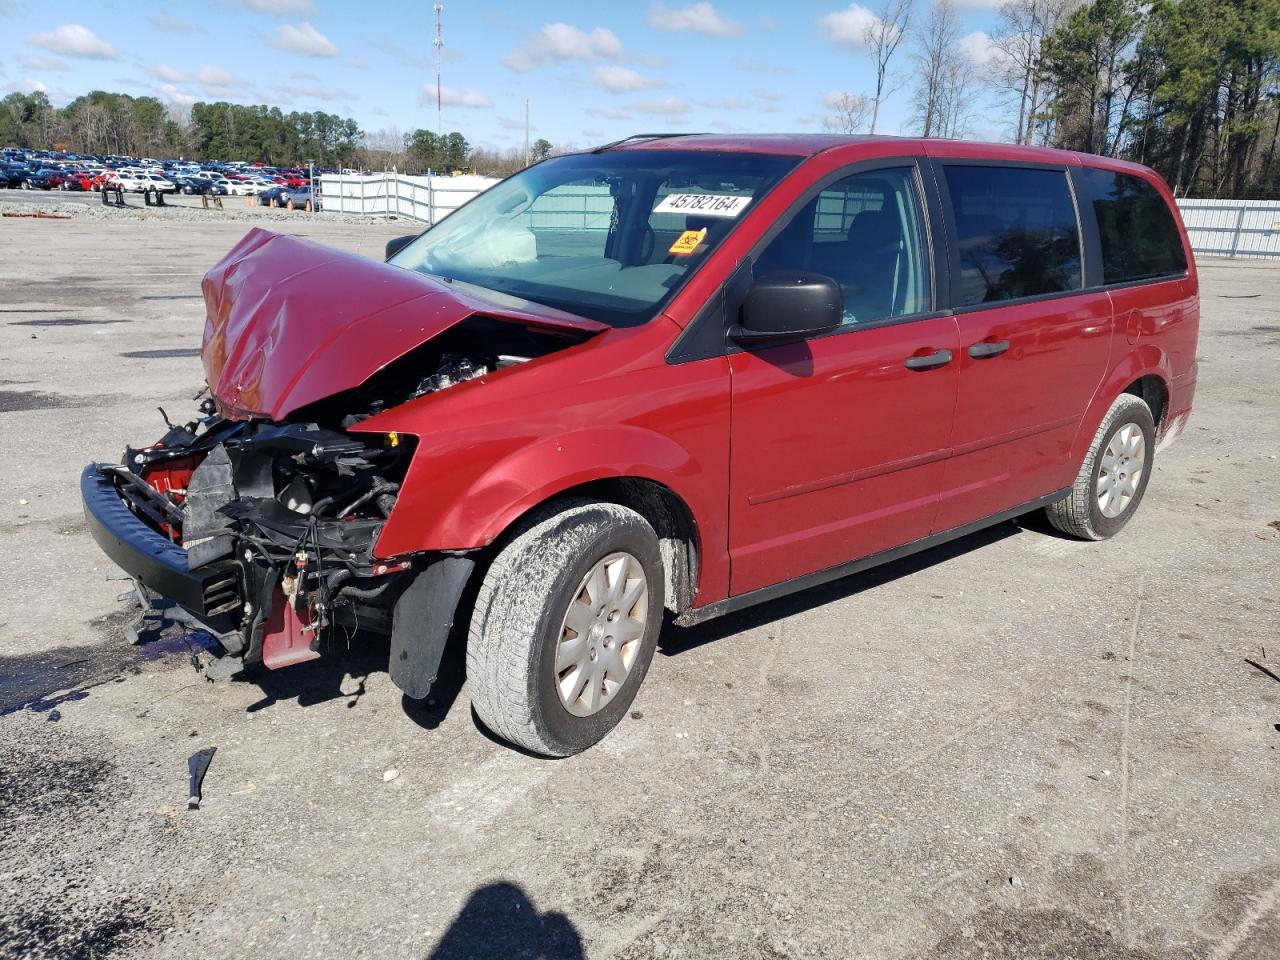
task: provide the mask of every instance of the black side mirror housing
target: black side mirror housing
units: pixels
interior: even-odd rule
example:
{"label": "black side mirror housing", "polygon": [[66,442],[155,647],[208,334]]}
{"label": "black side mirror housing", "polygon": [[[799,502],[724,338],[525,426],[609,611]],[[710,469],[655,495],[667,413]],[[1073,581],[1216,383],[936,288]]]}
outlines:
{"label": "black side mirror housing", "polygon": [[746,295],[741,312],[741,320],[729,328],[728,337],[742,344],[801,339],[827,333],[843,323],[843,301],[841,289],[834,279],[823,275],[799,271],[773,271],[755,280]]}
{"label": "black side mirror housing", "polygon": [[389,260],[397,253],[411,242],[416,239],[418,235],[408,235],[395,238],[387,242],[385,246],[385,259]]}

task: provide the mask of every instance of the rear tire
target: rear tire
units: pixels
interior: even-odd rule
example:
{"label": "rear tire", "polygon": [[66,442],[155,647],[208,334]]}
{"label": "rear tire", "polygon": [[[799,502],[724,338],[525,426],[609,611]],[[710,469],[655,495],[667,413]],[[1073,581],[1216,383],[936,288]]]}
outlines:
{"label": "rear tire", "polygon": [[1131,394],[1121,394],[1112,404],[1099,427],[1068,497],[1046,508],[1047,519],[1057,530],[1082,539],[1096,541],[1113,537],[1127,524],[1139,506],[1150,478],[1155,448],[1155,425],[1150,409],[1143,400]]}
{"label": "rear tire", "polygon": [[574,499],[556,503],[530,514],[492,563],[480,587],[471,621],[467,655],[467,673],[473,707],[480,719],[495,735],[535,753],[558,757],[575,754],[595,744],[619,723],[632,703],[650,665],[662,621],[664,579],[657,535],[647,521],[633,510],[611,503]]}

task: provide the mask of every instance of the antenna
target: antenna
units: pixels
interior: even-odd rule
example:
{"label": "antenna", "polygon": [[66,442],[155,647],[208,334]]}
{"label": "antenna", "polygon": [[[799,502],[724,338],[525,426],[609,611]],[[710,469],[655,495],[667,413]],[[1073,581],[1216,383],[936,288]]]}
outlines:
{"label": "antenna", "polygon": [[435,3],[434,8],[436,21],[435,25],[436,33],[433,43],[436,55],[437,117],[437,135],[442,137],[442,89],[441,82],[442,50],[444,43],[442,37],[442,19],[443,3]]}

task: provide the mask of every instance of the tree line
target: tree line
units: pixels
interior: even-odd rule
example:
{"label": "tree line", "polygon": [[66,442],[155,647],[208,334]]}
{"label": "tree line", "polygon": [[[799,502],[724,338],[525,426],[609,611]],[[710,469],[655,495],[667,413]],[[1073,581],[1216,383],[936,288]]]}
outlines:
{"label": "tree line", "polygon": [[983,50],[968,44],[954,0],[883,0],[865,27],[861,47],[874,71],[869,92],[830,95],[824,125],[838,133],[875,132],[882,101],[909,75],[910,134],[961,138],[974,132],[976,110],[993,105],[1008,118],[1004,136],[1013,142],[1049,146],[1138,161],[1158,170],[1178,195],[1236,198],[1280,197],[1280,0],[1004,0],[997,8],[999,24]]}
{"label": "tree line", "polygon": [[96,91],[80,97],[60,108],[54,107],[44,92],[13,93],[0,100],[0,145],[90,154],[205,160],[248,160],[281,166],[304,165],[310,160],[318,166],[445,173],[462,170],[503,177],[549,155],[554,147],[543,138],[534,142],[527,157],[522,148],[500,151],[473,146],[461,132],[437,133],[419,128],[403,135],[393,129],[366,134],[355,120],[319,111],[286,113],[276,106],[197,102],[184,112],[155,98]]}

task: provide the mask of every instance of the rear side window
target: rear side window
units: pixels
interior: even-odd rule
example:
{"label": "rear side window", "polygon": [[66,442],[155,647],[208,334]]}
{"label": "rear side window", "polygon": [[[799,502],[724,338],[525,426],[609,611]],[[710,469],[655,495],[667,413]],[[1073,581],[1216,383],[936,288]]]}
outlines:
{"label": "rear side window", "polygon": [[1181,238],[1172,214],[1163,198],[1154,187],[1140,178],[1105,170],[1086,168],[1082,172],[1086,193],[1093,206],[1099,229],[1104,280],[1107,284],[1127,282],[1179,275],[1185,272],[1187,264]]}
{"label": "rear side window", "polygon": [[957,305],[988,303],[1080,289],[1083,285],[1079,229],[1065,171],[1028,168],[949,165],[944,168],[956,226],[960,271]]}

